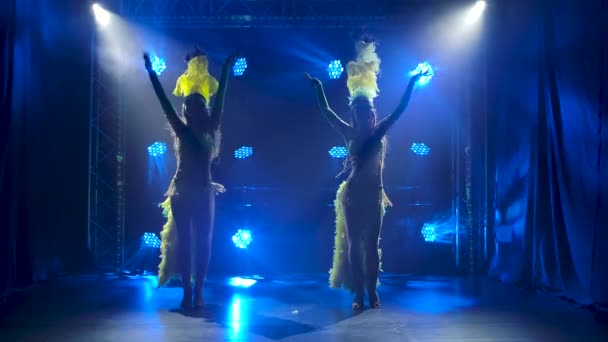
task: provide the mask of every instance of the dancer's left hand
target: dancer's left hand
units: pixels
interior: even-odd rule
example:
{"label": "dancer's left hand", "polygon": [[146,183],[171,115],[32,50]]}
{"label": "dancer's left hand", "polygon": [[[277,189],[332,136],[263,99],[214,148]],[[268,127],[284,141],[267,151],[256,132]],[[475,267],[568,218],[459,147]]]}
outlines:
{"label": "dancer's left hand", "polygon": [[148,52],[144,52],[143,55],[143,57],[145,64],[146,69],[149,70],[152,68],[152,64],[150,58],[150,56]]}
{"label": "dancer's left hand", "polygon": [[431,76],[432,74],[430,70],[428,69],[424,69],[426,70],[421,70],[420,72],[413,76],[416,77],[418,79],[425,76]]}

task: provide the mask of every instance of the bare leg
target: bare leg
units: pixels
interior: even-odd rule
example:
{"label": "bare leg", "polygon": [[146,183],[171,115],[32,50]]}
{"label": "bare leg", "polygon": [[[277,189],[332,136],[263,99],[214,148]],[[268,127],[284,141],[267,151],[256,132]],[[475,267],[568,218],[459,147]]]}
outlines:
{"label": "bare leg", "polygon": [[194,292],[194,302],[196,307],[201,308],[204,306],[203,287],[207,273],[211,254],[213,231],[215,206],[215,194],[211,189],[204,194],[202,200],[199,205],[194,221],[195,240],[197,244],[197,251],[195,257],[195,264],[196,276]]}
{"label": "bare leg", "polygon": [[179,244],[179,266],[182,274],[183,290],[183,297],[181,303],[181,308],[190,308],[192,304],[191,264],[191,247],[190,243],[191,239],[191,231],[192,209],[188,199],[178,196],[174,196],[171,201],[172,210],[176,224]]}
{"label": "bare leg", "polygon": [[379,256],[377,240],[376,242],[372,241],[366,241],[366,256],[367,266],[366,264],[368,278],[367,283],[368,296],[371,308],[378,308],[381,306],[379,298],[376,290],[377,286],[377,281],[379,273]]}
{"label": "bare leg", "polygon": [[361,214],[360,210],[349,203],[345,203],[345,224],[348,242],[348,255],[352,276],[355,295],[355,298],[352,305],[353,309],[359,309],[363,307],[364,293],[363,262],[362,257],[362,228],[360,224]]}
{"label": "bare leg", "polygon": [[[379,308],[381,305],[377,292],[377,282],[379,274],[380,262],[380,258],[378,248],[378,244],[382,223],[382,216],[381,207],[378,207],[376,212],[370,217],[374,219],[375,222],[370,222],[370,231],[364,242],[365,246],[364,246],[366,253],[366,273],[368,277],[367,284],[368,296],[371,308]],[[374,210],[374,208],[370,208],[370,210]]]}
{"label": "bare leg", "polygon": [[364,292],[362,260],[361,248],[360,243],[360,239],[353,240],[349,239],[349,261],[351,266],[351,270],[352,274],[354,287],[355,297],[352,305],[353,309],[358,309],[362,308],[364,297]]}

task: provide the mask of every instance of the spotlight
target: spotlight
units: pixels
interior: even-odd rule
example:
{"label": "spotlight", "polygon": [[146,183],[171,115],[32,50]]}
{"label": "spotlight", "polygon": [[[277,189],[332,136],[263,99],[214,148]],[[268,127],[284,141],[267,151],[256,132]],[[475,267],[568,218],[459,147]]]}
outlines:
{"label": "spotlight", "polygon": [[142,238],[142,239],[145,246],[152,248],[160,248],[161,244],[161,240],[153,233],[145,232]]}
{"label": "spotlight", "polygon": [[148,147],[148,152],[150,156],[155,157],[160,156],[166,153],[167,149],[166,143],[162,142],[154,142],[153,144]]}
{"label": "spotlight", "polygon": [[252,235],[250,231],[246,229],[240,229],[233,235],[232,240],[233,242],[236,247],[241,249],[245,249],[249,246],[252,241]]}
{"label": "spotlight", "polygon": [[456,220],[452,217],[444,217],[427,222],[423,224],[421,230],[421,234],[425,241],[426,242],[438,244],[450,244],[454,242],[455,231],[454,227],[454,223]]}
{"label": "spotlight", "polygon": [[252,156],[253,152],[253,148],[249,146],[243,146],[238,149],[234,151],[234,157],[237,159],[244,159],[249,157]]}
{"label": "spotlight", "polygon": [[471,9],[467,15],[466,19],[466,23],[470,25],[478,21],[481,16],[483,13],[487,5],[486,1],[480,0],[476,2],[476,3]]}
{"label": "spotlight", "polygon": [[94,13],[95,18],[97,22],[101,27],[107,27],[110,21],[110,13],[98,4],[94,3],[92,6],[92,9]]}
{"label": "spotlight", "polygon": [[427,62],[425,62],[418,64],[418,65],[415,70],[414,70],[410,72],[410,76],[412,76],[421,73],[426,74],[428,75],[423,76],[418,80],[417,84],[423,86],[429,83],[431,83],[430,82],[434,75],[434,71],[432,66]]}
{"label": "spotlight", "polygon": [[425,241],[428,242],[434,242],[436,238],[436,230],[435,226],[431,224],[425,223],[422,228],[421,232]]}
{"label": "spotlight", "polygon": [[243,278],[238,277],[234,277],[229,279],[229,285],[233,287],[249,288],[250,287],[257,283],[257,280],[253,279]]}
{"label": "spotlight", "polygon": [[152,65],[152,69],[156,72],[157,75],[161,75],[162,72],[166,70],[166,64],[164,60],[165,59],[160,58],[157,56],[152,56],[151,61]]}
{"label": "spotlight", "polygon": [[345,158],[348,154],[348,149],[347,151],[346,147],[340,146],[334,146],[328,151],[329,155],[333,158]]}
{"label": "spotlight", "polygon": [[238,58],[235,63],[233,67],[233,72],[235,77],[241,76],[243,75],[247,67],[247,63],[246,58]]}
{"label": "spotlight", "polygon": [[334,61],[330,62],[327,69],[330,79],[339,79],[344,70],[344,69],[340,60],[332,60]]}
{"label": "spotlight", "polygon": [[413,143],[411,146],[411,151],[417,155],[421,156],[425,156],[429,154],[430,152],[430,148],[423,143]]}

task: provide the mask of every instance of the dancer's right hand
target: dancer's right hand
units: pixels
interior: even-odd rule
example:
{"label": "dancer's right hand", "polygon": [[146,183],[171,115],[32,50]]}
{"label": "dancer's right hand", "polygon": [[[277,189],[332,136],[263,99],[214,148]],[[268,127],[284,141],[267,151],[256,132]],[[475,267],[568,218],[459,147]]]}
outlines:
{"label": "dancer's right hand", "polygon": [[143,54],[143,58],[145,62],[145,66],[147,70],[150,70],[152,68],[152,64],[150,58],[150,56],[148,52],[144,52]]}
{"label": "dancer's right hand", "polygon": [[313,77],[308,73],[305,73],[305,77],[315,86],[321,85],[321,81],[317,78]]}

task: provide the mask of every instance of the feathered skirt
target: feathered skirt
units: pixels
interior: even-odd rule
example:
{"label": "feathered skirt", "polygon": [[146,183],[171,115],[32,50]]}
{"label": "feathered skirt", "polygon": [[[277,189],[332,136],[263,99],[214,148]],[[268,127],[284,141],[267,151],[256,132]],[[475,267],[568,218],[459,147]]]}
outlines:
{"label": "feathered skirt", "polygon": [[[335,232],[332,269],[330,271],[330,280],[329,278],[330,287],[338,289],[343,288],[349,291],[354,291],[354,287],[351,268],[348,255],[348,244],[345,206],[349,202],[353,200],[348,193],[347,189],[349,186],[349,180],[342,183],[339,187],[334,204],[336,221],[335,222]],[[381,206],[381,215],[385,214],[386,208],[392,206],[390,201],[382,188],[379,187],[377,197],[379,200],[377,205]],[[363,267],[365,264],[366,254],[362,242],[355,247],[362,248],[362,255]],[[375,194],[368,194],[376,198]],[[381,257],[381,251],[379,248],[379,253]],[[367,276],[364,271],[365,279]]]}
{"label": "feathered skirt", "polygon": [[[178,236],[177,228],[172,209],[171,202],[172,196],[167,196],[166,200],[159,205],[162,209],[163,216],[165,217],[166,221],[160,234],[161,238],[161,260],[158,271],[158,288],[164,285],[172,279],[181,276],[181,271],[179,263],[179,253],[180,243]],[[211,183],[211,187],[216,194],[225,192],[225,188],[221,184],[215,183]],[[193,245],[191,250],[193,255],[196,255],[196,250],[197,246]]]}

